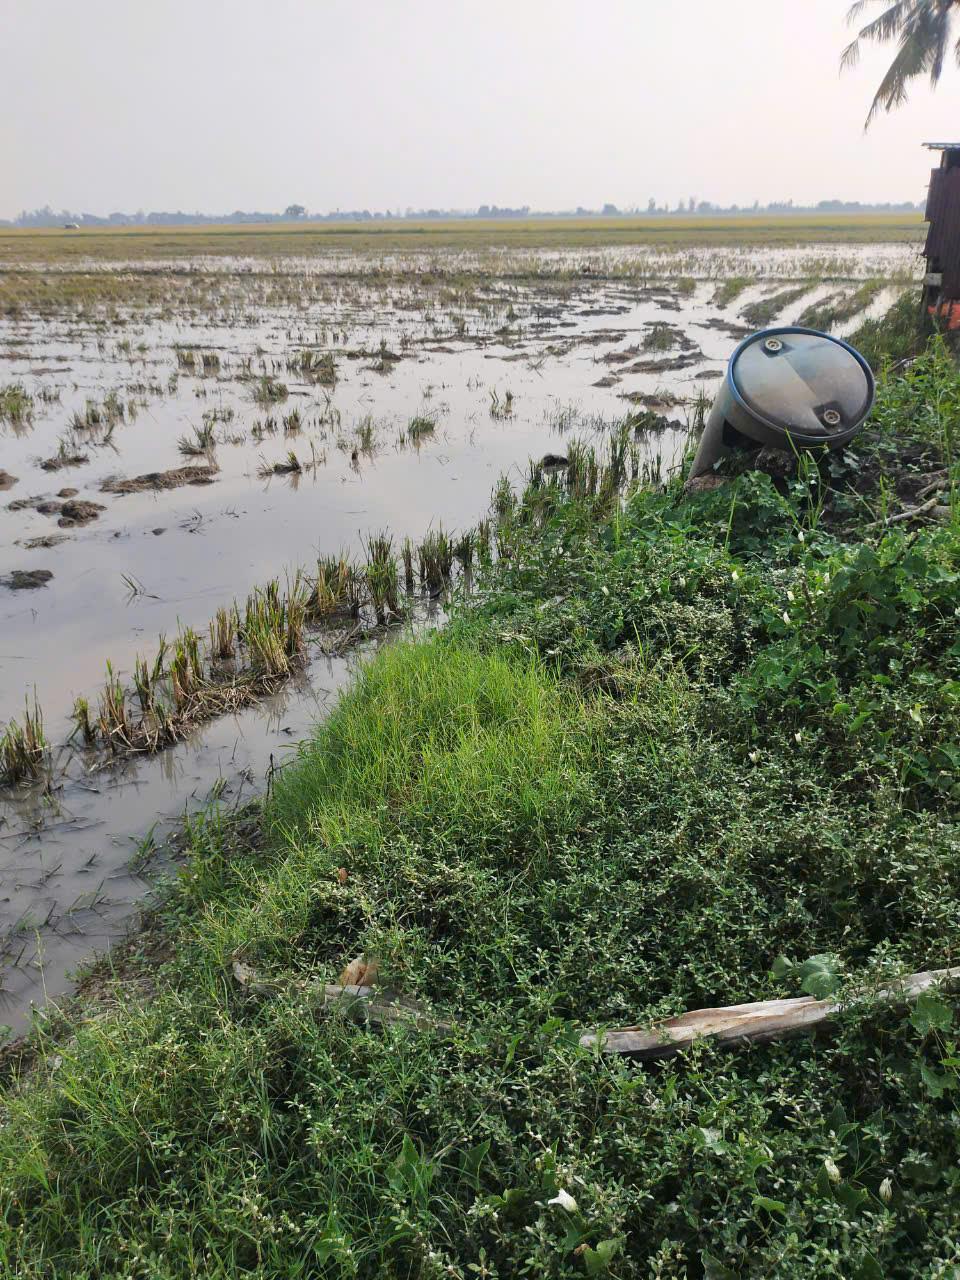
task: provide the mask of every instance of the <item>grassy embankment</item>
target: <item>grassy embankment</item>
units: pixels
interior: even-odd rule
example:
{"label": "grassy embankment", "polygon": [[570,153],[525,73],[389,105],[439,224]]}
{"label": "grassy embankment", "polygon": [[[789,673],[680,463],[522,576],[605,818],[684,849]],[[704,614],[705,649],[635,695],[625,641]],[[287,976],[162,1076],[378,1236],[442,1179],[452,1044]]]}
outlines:
{"label": "grassy embankment", "polygon": [[920,213],[894,214],[822,214],[615,218],[584,218],[412,221],[341,223],[300,223],[167,227],[96,228],[68,231],[60,228],[0,230],[0,262],[9,264],[63,262],[87,258],[105,260],[186,258],[205,255],[309,255],[331,251],[364,253],[415,252],[421,249],[491,249],[508,252],[519,249],[580,248],[640,245],[667,248],[706,246],[768,246],[819,243],[913,243],[923,238],[924,224]]}
{"label": "grassy embankment", "polygon": [[[703,1045],[675,1060],[635,1066],[578,1048],[579,1030],[778,994],[870,991],[894,974],[960,962],[959,528],[955,516],[931,526],[884,525],[896,499],[910,505],[930,470],[952,463],[960,379],[948,357],[935,353],[883,383],[873,423],[828,494],[809,469],[779,492],[767,476],[746,473],[711,495],[635,492],[623,506],[540,482],[500,512],[501,563],[441,635],[384,649],[282,778],[255,834],[214,816],[192,828],[192,854],[163,911],[175,948],[149,1003],[131,998],[65,1036],[42,1038],[33,1076],[6,1094],[0,1146],[0,1271],[21,1277],[622,1276],[952,1277],[960,1260],[960,1058],[955,1049],[960,1001],[944,992],[909,1010],[858,1002],[821,1035],[732,1052]],[[452,1019],[453,1031],[365,1027],[317,1007],[316,991],[359,954],[379,960],[379,983]],[[232,976],[235,958],[257,971],[273,994],[255,993]]]}

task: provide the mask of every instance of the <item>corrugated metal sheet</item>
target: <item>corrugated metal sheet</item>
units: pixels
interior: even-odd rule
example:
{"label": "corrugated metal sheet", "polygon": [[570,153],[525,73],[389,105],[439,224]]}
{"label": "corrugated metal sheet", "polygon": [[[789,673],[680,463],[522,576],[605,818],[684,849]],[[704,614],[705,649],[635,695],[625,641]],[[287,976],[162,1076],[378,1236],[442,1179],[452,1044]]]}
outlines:
{"label": "corrugated metal sheet", "polygon": [[928,270],[942,272],[941,298],[960,299],[960,167],[933,170],[928,196],[926,216],[930,224],[924,252],[928,262]]}

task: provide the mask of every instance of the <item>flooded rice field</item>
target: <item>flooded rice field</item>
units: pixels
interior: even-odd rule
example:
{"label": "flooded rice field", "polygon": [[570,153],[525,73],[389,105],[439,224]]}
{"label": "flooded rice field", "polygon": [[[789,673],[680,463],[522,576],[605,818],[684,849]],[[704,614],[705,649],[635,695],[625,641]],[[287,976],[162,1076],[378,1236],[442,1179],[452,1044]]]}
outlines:
{"label": "flooded rice field", "polygon": [[[630,417],[632,443],[649,469],[663,473],[680,461],[698,406],[711,397],[735,343],[757,326],[798,321],[842,333],[889,306],[916,268],[911,245],[679,252],[613,248],[600,254],[471,255],[169,262],[51,264],[0,271],[0,726],[39,705],[48,749],[42,779],[0,785],[0,1020],[20,1032],[33,1004],[68,990],[70,969],[118,935],[147,891],[146,871],[164,865],[163,844],[178,816],[215,798],[236,804],[256,793],[349,679],[355,662],[385,630],[362,626],[361,609],[316,633],[290,679],[262,680],[157,753],[85,749],[74,704],[85,699],[94,717],[105,686],[132,702],[138,656],[153,663],[161,637],[206,636],[219,609],[224,619],[261,584],[317,572],[318,558],[370,559],[373,537],[386,532],[397,554],[404,539],[471,530],[486,515],[499,476],[524,484],[531,459],[564,458],[573,439],[598,440],[612,422]],[[437,591],[414,588],[416,617],[438,609]]]}

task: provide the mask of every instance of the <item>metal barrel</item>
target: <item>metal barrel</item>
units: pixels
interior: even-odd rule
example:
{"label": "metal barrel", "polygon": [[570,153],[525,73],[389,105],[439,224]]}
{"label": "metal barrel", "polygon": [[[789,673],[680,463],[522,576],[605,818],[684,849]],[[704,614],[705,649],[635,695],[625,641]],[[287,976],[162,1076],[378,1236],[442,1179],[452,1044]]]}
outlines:
{"label": "metal barrel", "polygon": [[725,377],[708,417],[689,478],[694,478],[711,470],[723,456],[738,449],[766,446],[790,452],[801,449],[836,449],[848,443],[862,426],[873,404],[876,385],[867,361],[850,345],[827,334],[795,325],[761,331],[745,339],[731,355]]}

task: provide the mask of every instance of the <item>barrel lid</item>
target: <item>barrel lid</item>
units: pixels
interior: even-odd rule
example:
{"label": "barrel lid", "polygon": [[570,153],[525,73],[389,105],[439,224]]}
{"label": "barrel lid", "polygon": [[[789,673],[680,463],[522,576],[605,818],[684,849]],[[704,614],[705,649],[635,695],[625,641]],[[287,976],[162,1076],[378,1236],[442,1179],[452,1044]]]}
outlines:
{"label": "barrel lid", "polygon": [[825,443],[854,429],[868,414],[873,403],[874,379],[867,363],[851,346],[829,335],[800,327],[786,327],[762,331],[745,340],[733,354],[728,369],[728,380],[735,397],[748,412],[772,428],[809,440],[822,439]]}

